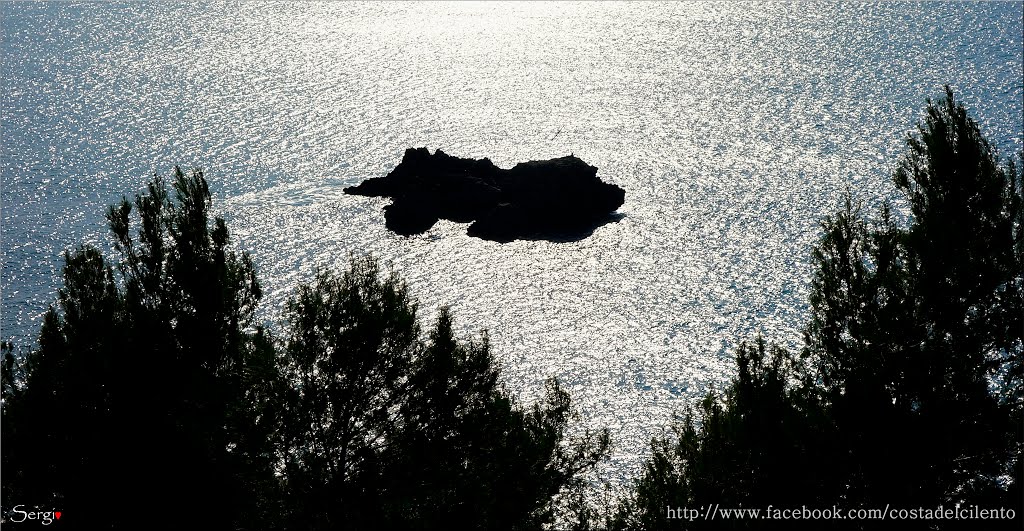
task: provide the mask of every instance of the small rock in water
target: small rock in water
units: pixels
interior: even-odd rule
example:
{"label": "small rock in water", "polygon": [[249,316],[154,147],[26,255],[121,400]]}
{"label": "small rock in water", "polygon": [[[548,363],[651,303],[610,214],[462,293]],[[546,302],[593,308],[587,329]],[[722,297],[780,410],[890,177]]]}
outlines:
{"label": "small rock in water", "polygon": [[470,224],[467,234],[500,243],[519,239],[578,240],[591,234],[596,227],[616,219],[614,213],[624,202],[624,189],[602,181],[597,176],[597,169],[572,155],[548,160],[521,163],[508,170],[496,167],[488,158],[477,160],[450,156],[438,149],[432,155],[427,148],[409,148],[399,165],[385,177],[369,179],[344,191],[349,194],[391,198],[393,203],[385,208],[386,227],[399,234],[408,235],[426,232],[440,219]]}

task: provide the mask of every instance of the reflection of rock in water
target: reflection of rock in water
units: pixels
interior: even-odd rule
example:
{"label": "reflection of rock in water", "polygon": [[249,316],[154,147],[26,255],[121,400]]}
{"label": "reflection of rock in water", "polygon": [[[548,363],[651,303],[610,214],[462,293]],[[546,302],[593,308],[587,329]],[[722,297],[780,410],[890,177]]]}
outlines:
{"label": "reflection of rock in water", "polygon": [[616,219],[612,213],[624,203],[624,190],[615,185],[602,182],[596,175],[598,169],[573,156],[521,163],[509,170],[498,168],[488,159],[477,160],[452,157],[439,150],[432,154],[425,148],[409,148],[399,165],[385,177],[368,179],[357,186],[344,189],[349,194],[392,198],[393,203],[385,208],[386,226],[395,233],[406,235],[424,232],[440,219],[472,223],[467,231],[469,235],[501,242],[523,239],[574,240],[588,236],[597,226]]}

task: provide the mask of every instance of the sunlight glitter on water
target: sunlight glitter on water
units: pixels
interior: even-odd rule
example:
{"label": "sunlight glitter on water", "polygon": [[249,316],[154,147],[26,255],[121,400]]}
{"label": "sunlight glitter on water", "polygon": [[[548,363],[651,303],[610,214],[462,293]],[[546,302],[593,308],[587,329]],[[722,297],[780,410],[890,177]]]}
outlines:
{"label": "sunlight glitter on water", "polygon": [[[253,253],[268,292],[263,314],[270,320],[296,283],[310,278],[317,267],[342,267],[350,253],[373,253],[404,276],[422,301],[426,320],[448,304],[465,334],[487,328],[511,389],[531,401],[546,377],[559,377],[569,388],[587,426],[612,426],[618,452],[610,474],[624,474],[683,405],[729,378],[735,345],[758,334],[790,346],[798,344],[810,272],[809,257],[819,221],[837,207],[846,188],[871,206],[893,196],[887,176],[927,98],[939,95],[943,83],[951,83],[1006,154],[1022,148],[1021,4],[756,4],[687,2],[671,4],[242,4],[231,7],[49,3],[0,5],[3,27],[2,316],[3,337],[29,338],[56,289],[60,252],[84,241],[103,242],[102,207],[142,188],[148,174],[178,165],[204,167],[240,247]],[[463,157],[488,157],[501,166],[574,153],[627,192],[622,218],[582,241],[494,243],[468,238],[464,226],[442,221],[425,235],[403,239],[384,230],[380,200],[343,195],[341,188],[391,171],[409,146],[425,146]]]}

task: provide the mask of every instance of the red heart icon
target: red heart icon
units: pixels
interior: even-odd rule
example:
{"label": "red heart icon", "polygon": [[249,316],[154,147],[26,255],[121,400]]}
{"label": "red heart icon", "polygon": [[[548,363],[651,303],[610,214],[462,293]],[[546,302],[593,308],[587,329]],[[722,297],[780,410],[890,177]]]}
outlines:
{"label": "red heart icon", "polygon": [[60,511],[55,511],[54,514],[54,518],[58,520],[61,518],[62,512]]}

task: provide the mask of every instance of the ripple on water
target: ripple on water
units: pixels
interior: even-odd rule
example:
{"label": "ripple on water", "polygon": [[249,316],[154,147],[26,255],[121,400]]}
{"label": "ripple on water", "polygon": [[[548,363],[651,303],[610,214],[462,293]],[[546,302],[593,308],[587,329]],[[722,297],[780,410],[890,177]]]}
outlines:
{"label": "ripple on water", "polygon": [[[937,96],[943,83],[952,83],[1005,153],[1022,148],[1021,3],[934,4],[803,5],[695,3],[666,4],[365,5],[325,4],[207,6],[131,4],[1,3],[4,142],[2,148],[2,334],[28,341],[54,296],[61,250],[89,241],[104,244],[103,206],[142,188],[146,175],[178,165],[204,167],[240,247],[253,253],[268,292],[263,317],[273,319],[289,292],[321,267],[342,267],[350,253],[374,253],[407,279],[431,319],[439,305],[450,305],[465,334],[487,328],[511,389],[531,401],[546,377],[558,376],[572,393],[586,426],[611,426],[617,451],[606,471],[614,482],[635,469],[650,437],[661,433],[675,411],[728,379],[737,342],[760,334],[786,345],[796,345],[806,309],[809,247],[816,239],[818,221],[837,207],[846,188],[871,207],[893,196],[886,177],[927,96]],[[489,157],[501,166],[574,153],[628,192],[622,219],[575,243],[518,242],[502,245],[465,237],[465,226],[443,221],[422,237],[400,238],[384,230],[380,200],[342,195],[341,188],[391,170],[408,146],[427,146],[465,157]]]}

